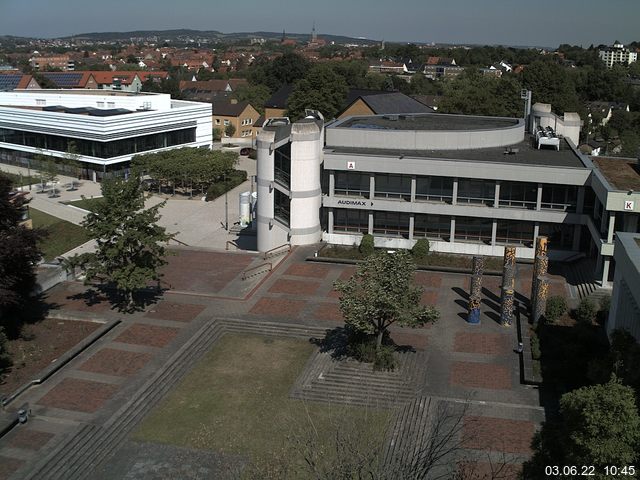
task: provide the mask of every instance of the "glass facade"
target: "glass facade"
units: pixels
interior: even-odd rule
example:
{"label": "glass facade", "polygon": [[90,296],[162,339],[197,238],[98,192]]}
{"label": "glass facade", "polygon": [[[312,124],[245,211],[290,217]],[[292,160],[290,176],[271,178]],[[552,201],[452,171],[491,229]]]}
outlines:
{"label": "glass facade", "polygon": [[511,220],[502,220],[497,220],[496,240],[496,244],[517,244],[527,246],[533,246],[534,225],[533,222]]}
{"label": "glass facade", "polygon": [[368,198],[370,193],[370,175],[365,173],[345,172],[336,172],[334,178],[335,179],[334,190],[335,195],[358,196]]}
{"label": "glass facade", "polygon": [[573,186],[559,185],[550,185],[546,184],[542,186],[542,199],[541,208],[543,209],[558,210],[568,212],[575,212],[577,204],[577,187]]}
{"label": "glass facade", "polygon": [[274,179],[277,181],[288,189],[290,188],[291,160],[291,143],[287,143],[274,151]]}
{"label": "glass facade", "polygon": [[352,209],[334,209],[334,232],[341,232],[368,233],[368,223],[369,215],[368,211]]}
{"label": "glass facade", "polygon": [[374,214],[373,234],[388,236],[402,237],[409,238],[409,213],[375,211]]}
{"label": "glass facade", "polygon": [[549,245],[549,249],[566,250],[572,250],[574,232],[575,226],[570,224],[562,224],[540,223],[539,230],[539,236],[548,236]]}
{"label": "glass facade", "polygon": [[412,177],[407,175],[379,174],[375,174],[375,197],[379,198],[402,199],[409,201],[411,200],[411,183]]}
{"label": "glass facade", "polygon": [[457,202],[462,203],[477,204],[491,206],[494,204],[495,198],[495,181],[485,180],[459,179],[458,185]]}
{"label": "glass facade", "polygon": [[414,220],[414,237],[436,239],[448,241],[450,237],[450,233],[451,217],[439,215],[416,214]]}
{"label": "glass facade", "polygon": [[69,142],[73,141],[79,154],[104,159],[139,153],[152,150],[195,142],[196,135],[195,128],[191,128],[142,136],[107,142],[100,142],[89,140],[70,138],[55,135],[41,134],[3,128],[0,128],[0,142],[15,144],[56,151],[63,154],[69,149]]}
{"label": "glass facade", "polygon": [[481,242],[490,244],[492,239],[493,219],[488,218],[455,217],[455,240],[461,240],[475,242]]}
{"label": "glass facade", "polygon": [[433,201],[451,203],[453,196],[453,178],[449,177],[430,177],[418,176],[416,179],[416,200]]}
{"label": "glass facade", "polygon": [[537,202],[538,186],[537,184],[521,182],[513,182],[504,181],[500,183],[499,207],[504,207],[521,208],[535,210]]}
{"label": "glass facade", "polygon": [[285,194],[276,189],[274,193],[274,217],[280,221],[288,226],[290,221],[290,198]]}

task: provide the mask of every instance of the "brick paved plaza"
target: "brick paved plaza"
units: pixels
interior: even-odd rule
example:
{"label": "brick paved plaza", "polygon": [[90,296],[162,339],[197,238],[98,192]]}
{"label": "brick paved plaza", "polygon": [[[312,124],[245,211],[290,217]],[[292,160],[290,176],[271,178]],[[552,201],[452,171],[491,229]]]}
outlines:
{"label": "brick paved plaza", "polygon": [[[353,266],[307,262],[306,258],[315,248],[296,248],[269,272],[243,281],[241,272],[263,261],[257,254],[249,254],[182,249],[168,260],[164,281],[168,286],[157,302],[147,306],[144,311],[125,315],[113,310],[105,298],[82,297],[86,287],[79,283],[62,283],[47,293],[57,315],[83,315],[95,321],[106,321],[118,318],[123,321],[41,385],[29,389],[10,406],[30,402],[33,418],[0,439],[0,478],[39,478],[48,455],[57,454],[83,428],[101,428],[114,418],[138,407],[128,404],[162,368],[167,368],[188,352],[187,343],[197,341],[203,329],[222,319],[231,325],[235,321],[248,325],[277,324],[279,329],[319,328],[328,330],[343,324],[337,295],[332,282],[349,278],[355,270]],[[500,277],[485,277],[481,325],[468,325],[465,315],[470,276],[450,273],[418,272],[415,280],[426,289],[421,303],[437,305],[442,317],[436,324],[415,330],[393,327],[390,334],[397,344],[411,346],[420,353],[419,380],[422,395],[445,401],[471,401],[472,409],[465,419],[465,429],[479,432],[465,447],[471,452],[496,451],[511,454],[519,464],[530,454],[530,440],[544,415],[537,390],[521,384],[519,356],[513,351],[517,344],[517,326],[505,327],[498,324],[498,296]],[[517,285],[520,302],[527,297],[531,275],[530,266],[519,266]],[[136,448],[121,447],[119,441],[103,460],[109,463],[109,455],[132,455]],[[552,277],[552,292],[567,292],[562,277]]]}

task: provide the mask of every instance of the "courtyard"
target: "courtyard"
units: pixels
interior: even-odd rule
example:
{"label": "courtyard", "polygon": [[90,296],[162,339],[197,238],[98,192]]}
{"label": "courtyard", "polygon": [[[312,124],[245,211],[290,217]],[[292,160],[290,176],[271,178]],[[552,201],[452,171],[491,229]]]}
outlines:
{"label": "courtyard", "polygon": [[[112,309],[106,297],[84,295],[87,287],[75,282],[63,283],[46,293],[54,316],[105,322],[117,319],[123,320],[46,381],[23,392],[10,407],[29,402],[32,414],[28,423],[14,428],[0,440],[1,478],[84,478],[89,471],[99,478],[149,479],[161,472],[172,477],[199,478],[229,475],[282,451],[295,429],[315,425],[320,440],[327,437],[336,423],[367,424],[371,429],[363,433],[397,445],[413,441],[429,429],[427,405],[466,406],[460,413],[461,434],[466,438],[459,451],[481,471],[502,458],[511,471],[530,456],[530,439],[545,417],[544,397],[538,388],[521,384],[520,356],[516,353],[518,324],[506,328],[497,322],[499,277],[485,276],[481,325],[469,325],[465,319],[469,275],[426,271],[417,272],[415,280],[425,288],[422,303],[436,305],[442,314],[438,323],[419,329],[391,328],[393,341],[406,347],[400,357],[399,368],[392,372],[374,372],[369,365],[337,360],[317,347],[317,340],[344,324],[332,282],[352,276],[354,266],[306,261],[314,249],[298,247],[275,263],[272,271],[243,281],[243,271],[265,261],[255,254],[180,248],[165,267],[166,288],[156,302],[133,314],[123,315]],[[517,297],[524,305],[531,276],[530,266],[518,265]],[[552,293],[568,292],[563,278],[552,276]],[[194,277],[186,274],[191,266],[200,272]]]}

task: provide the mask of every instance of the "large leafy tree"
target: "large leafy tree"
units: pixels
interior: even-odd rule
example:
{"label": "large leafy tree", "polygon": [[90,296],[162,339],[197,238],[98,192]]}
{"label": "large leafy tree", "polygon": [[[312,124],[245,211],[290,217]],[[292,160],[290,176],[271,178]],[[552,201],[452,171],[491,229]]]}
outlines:
{"label": "large leafy tree", "polygon": [[323,64],[319,64],[311,69],[305,78],[298,83],[288,100],[288,114],[294,121],[303,117],[306,109],[310,109],[319,110],[327,120],[333,118],[344,107],[344,103],[348,92],[348,87],[344,78],[336,73],[330,66]]}
{"label": "large leafy tree", "polygon": [[375,336],[378,350],[382,345],[383,336],[391,325],[396,324],[407,327],[417,327],[436,321],[439,317],[439,312],[434,307],[421,305],[422,289],[414,284],[415,263],[407,252],[398,252],[394,253],[378,252],[368,257],[358,268],[354,276],[346,282],[336,282],[335,287],[340,293],[340,308],[348,325],[357,331]]}
{"label": "large leafy tree", "polygon": [[16,329],[19,325],[11,324],[9,320],[26,302],[35,285],[35,266],[42,256],[38,248],[37,241],[41,234],[38,230],[33,230],[21,225],[25,201],[22,197],[12,194],[11,180],[0,173],[0,325],[7,327],[9,331]]}
{"label": "large leafy tree", "polygon": [[165,244],[174,235],[167,234],[164,228],[156,225],[160,217],[159,210],[165,202],[146,209],[144,207],[144,195],[139,177],[133,175],[129,180],[115,179],[105,180],[102,185],[103,202],[97,205],[94,211],[88,214],[83,225],[97,241],[96,251],[72,257],[69,261],[69,267],[79,266],[85,274],[87,281],[98,280],[115,287],[120,295],[120,306],[129,311],[135,307],[134,292],[146,287],[151,280],[160,280],[159,268],[165,264]]}
{"label": "large leafy tree", "polygon": [[612,465],[620,466],[631,465],[638,461],[638,450],[640,446],[640,420],[633,389],[623,384],[613,375],[608,383],[580,388],[562,396],[560,403],[560,415],[558,419],[547,422],[534,440],[534,457],[525,466],[526,478],[545,478],[544,465],[593,465],[599,473],[603,472],[605,466]]}

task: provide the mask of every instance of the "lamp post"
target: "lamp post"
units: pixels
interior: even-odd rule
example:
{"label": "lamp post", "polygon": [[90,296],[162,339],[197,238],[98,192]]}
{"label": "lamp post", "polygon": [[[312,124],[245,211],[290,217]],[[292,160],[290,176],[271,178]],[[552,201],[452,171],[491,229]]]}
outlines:
{"label": "lamp post", "polygon": [[225,230],[229,231],[228,224],[228,195],[226,179],[226,172],[223,176],[224,181],[225,195]]}

